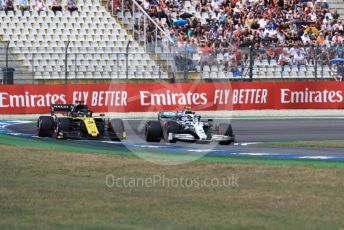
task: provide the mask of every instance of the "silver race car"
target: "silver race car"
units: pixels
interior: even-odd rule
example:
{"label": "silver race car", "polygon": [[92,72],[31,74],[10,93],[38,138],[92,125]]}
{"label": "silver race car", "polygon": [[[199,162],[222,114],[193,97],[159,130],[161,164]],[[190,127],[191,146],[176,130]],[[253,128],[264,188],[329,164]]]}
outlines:
{"label": "silver race car", "polygon": [[222,123],[216,122],[211,119],[205,120],[201,120],[201,116],[187,108],[182,111],[171,112],[163,111],[158,113],[158,121],[147,121],[145,128],[145,136],[147,142],[160,142],[162,138],[167,142],[172,143],[179,141],[202,143],[217,142],[222,145],[228,145],[234,142],[234,137],[231,124],[229,123]]}

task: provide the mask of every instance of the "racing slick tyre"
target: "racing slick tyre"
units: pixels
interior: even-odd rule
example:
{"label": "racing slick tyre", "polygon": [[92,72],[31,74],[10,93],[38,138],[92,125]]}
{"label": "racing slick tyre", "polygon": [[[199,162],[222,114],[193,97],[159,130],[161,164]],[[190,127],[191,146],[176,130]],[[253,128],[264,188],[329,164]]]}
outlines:
{"label": "racing slick tyre", "polygon": [[147,142],[160,142],[162,137],[162,130],[161,125],[159,121],[149,121],[146,123],[145,130],[145,137]]}
{"label": "racing slick tyre", "polygon": [[52,137],[54,132],[54,118],[50,116],[40,116],[38,120],[37,125],[38,136],[41,137]]}
{"label": "racing slick tyre", "polygon": [[[231,124],[227,123],[220,123],[219,126],[219,134],[222,135],[228,136],[232,137],[233,136],[233,132]],[[228,141],[219,141],[219,144],[222,145],[230,145],[233,141],[234,140],[230,140]]]}
{"label": "racing slick tyre", "polygon": [[176,143],[177,141],[177,139],[173,138],[171,141],[169,138],[169,133],[175,134],[179,133],[179,127],[177,123],[173,121],[169,121],[165,123],[165,127],[163,131],[163,136],[165,141],[171,143]]}
{"label": "racing slick tyre", "polygon": [[66,118],[58,118],[56,122],[56,128],[55,133],[56,131],[56,138],[60,139],[63,138],[64,138],[63,132],[67,132],[70,131],[70,120]]}
{"label": "racing slick tyre", "polygon": [[111,126],[111,131],[115,134],[113,135],[115,136],[110,139],[114,141],[119,141],[125,139],[126,139],[126,134],[123,121],[121,120],[123,119],[112,119],[110,120]]}

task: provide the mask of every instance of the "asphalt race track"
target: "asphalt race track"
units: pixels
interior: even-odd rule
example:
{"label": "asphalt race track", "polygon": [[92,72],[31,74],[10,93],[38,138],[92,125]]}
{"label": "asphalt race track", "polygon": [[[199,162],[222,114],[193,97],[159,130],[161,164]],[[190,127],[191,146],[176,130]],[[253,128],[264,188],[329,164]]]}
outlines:
{"label": "asphalt race track", "polygon": [[[201,151],[205,149],[210,149],[214,152],[226,154],[237,153],[248,153],[259,156],[262,153],[273,154],[290,155],[294,154],[310,158],[321,159],[327,156],[340,160],[344,160],[344,150],[337,148],[297,148],[275,147],[258,147],[250,145],[256,142],[289,141],[295,141],[302,140],[306,141],[337,140],[344,140],[344,119],[330,119],[325,118],[319,119],[312,118],[306,119],[235,119],[231,121],[236,139],[236,144],[228,146],[223,146],[215,144],[193,144],[181,142],[174,144],[166,143],[162,141],[159,143],[145,143],[143,129],[145,121],[139,120],[126,120],[124,121],[128,137],[128,139],[121,144],[114,144],[108,141],[100,141],[92,140],[82,141],[82,145],[94,148],[108,149],[121,148],[125,146],[154,147],[164,149],[173,148],[174,151],[187,148],[191,151]],[[36,132],[36,123],[25,123],[23,124],[8,125],[6,128],[12,132],[29,138],[33,138],[37,139]],[[52,138],[40,138],[46,141],[62,141]],[[76,145],[81,142],[75,141]]]}

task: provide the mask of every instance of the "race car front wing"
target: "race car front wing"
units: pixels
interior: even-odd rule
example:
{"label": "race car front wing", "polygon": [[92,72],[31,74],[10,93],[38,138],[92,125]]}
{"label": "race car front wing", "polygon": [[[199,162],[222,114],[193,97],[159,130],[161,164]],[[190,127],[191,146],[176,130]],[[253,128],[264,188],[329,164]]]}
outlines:
{"label": "race car front wing", "polygon": [[169,133],[169,137],[168,135],[169,140],[178,139],[176,140],[193,141],[207,141],[211,142],[226,141],[234,141],[234,136],[229,136],[213,134],[211,137],[211,139],[198,139],[193,136],[194,135],[188,134],[177,134]]}

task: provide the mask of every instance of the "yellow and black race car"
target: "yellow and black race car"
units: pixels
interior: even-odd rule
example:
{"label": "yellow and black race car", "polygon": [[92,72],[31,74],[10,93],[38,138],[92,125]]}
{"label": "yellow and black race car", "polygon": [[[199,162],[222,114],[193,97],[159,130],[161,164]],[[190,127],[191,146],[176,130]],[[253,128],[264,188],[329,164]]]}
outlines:
{"label": "yellow and black race car", "polygon": [[[37,124],[38,137],[55,137],[58,139],[98,139],[107,138],[119,141],[127,138],[123,122],[121,119],[114,119],[104,118],[103,116],[97,117],[93,117],[93,112],[89,110],[87,105],[85,105],[82,101],[78,101],[76,105],[70,104],[53,104],[51,110],[51,116],[39,116]],[[57,116],[58,113],[63,113],[61,117]]]}

